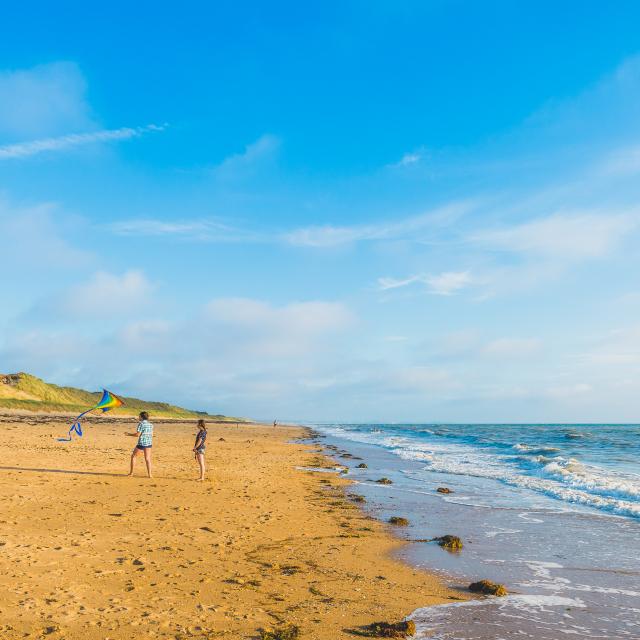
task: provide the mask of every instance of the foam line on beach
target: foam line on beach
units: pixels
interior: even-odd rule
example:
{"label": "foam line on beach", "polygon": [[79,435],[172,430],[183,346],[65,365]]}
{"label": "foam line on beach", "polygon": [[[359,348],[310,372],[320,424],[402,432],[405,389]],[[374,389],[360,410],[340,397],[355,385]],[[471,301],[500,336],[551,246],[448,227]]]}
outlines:
{"label": "foam line on beach", "polygon": [[[488,479],[553,498],[565,504],[588,507],[618,516],[640,518],[640,475],[586,463],[566,455],[560,455],[561,447],[499,442],[489,444],[487,437],[470,436],[456,440],[453,436],[441,437],[432,429],[422,428],[412,436],[407,428],[396,433],[362,425],[357,428],[348,428],[338,425],[320,426],[321,431],[333,436],[357,442],[381,447],[402,459],[424,463],[424,471]],[[417,437],[430,438],[435,435],[439,439],[423,441]]]}
{"label": "foam line on beach", "polygon": [[460,602],[450,603],[417,609],[408,617],[415,622],[417,631],[415,638],[429,638],[429,640],[464,640],[465,636],[460,635],[459,621],[460,615],[473,612],[474,625],[483,623],[478,617],[478,610],[486,610],[486,622],[495,629],[496,637],[500,637],[500,627],[496,622],[502,615],[509,618],[526,617],[529,623],[539,615],[543,617],[545,612],[555,607],[584,609],[586,605],[581,599],[552,595],[531,595],[519,594],[498,598],[489,598]]}

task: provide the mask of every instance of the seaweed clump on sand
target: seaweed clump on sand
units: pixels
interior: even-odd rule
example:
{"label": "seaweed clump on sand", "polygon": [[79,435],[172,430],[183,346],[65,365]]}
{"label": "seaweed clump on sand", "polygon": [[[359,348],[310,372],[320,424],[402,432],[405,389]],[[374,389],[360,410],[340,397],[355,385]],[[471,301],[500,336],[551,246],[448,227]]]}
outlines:
{"label": "seaweed clump on sand", "polygon": [[300,628],[296,625],[288,624],[284,626],[274,629],[266,629],[260,630],[260,640],[298,640],[301,636]]}
{"label": "seaweed clump on sand", "polygon": [[457,551],[463,549],[463,542],[459,537],[451,535],[446,535],[432,539],[440,546],[448,550],[452,550]]}
{"label": "seaweed clump on sand", "polygon": [[363,462],[363,463],[358,464],[356,468],[363,469],[369,468],[367,464]]}
{"label": "seaweed clump on sand", "polygon": [[369,637],[392,638],[407,638],[416,634],[416,624],[411,620],[394,623],[382,622],[375,622],[362,628],[362,634]]}
{"label": "seaweed clump on sand", "polygon": [[397,516],[393,516],[389,518],[388,522],[393,525],[400,526],[408,526],[410,521],[406,518]]}
{"label": "seaweed clump on sand", "polygon": [[506,596],[508,593],[504,585],[487,580],[480,580],[480,581],[472,583],[468,587],[471,592],[497,596]]}
{"label": "seaweed clump on sand", "polygon": [[350,499],[357,503],[365,503],[366,501],[365,497],[361,495],[353,493],[348,494],[348,495]]}
{"label": "seaweed clump on sand", "polygon": [[376,483],[381,484],[389,485],[393,483],[389,478],[384,477],[377,480],[376,479]]}
{"label": "seaweed clump on sand", "polygon": [[280,565],[279,569],[281,574],[289,576],[294,575],[302,571],[301,567],[297,565]]}

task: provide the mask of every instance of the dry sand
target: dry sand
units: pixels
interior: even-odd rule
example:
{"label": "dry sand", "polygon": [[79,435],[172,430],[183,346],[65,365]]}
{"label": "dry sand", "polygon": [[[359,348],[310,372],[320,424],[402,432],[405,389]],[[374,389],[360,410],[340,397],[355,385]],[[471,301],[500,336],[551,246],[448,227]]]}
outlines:
{"label": "dry sand", "polygon": [[68,444],[55,441],[68,430],[65,423],[38,423],[18,417],[0,425],[0,639],[39,638],[74,640],[150,638],[257,638],[259,629],[290,622],[301,626],[303,639],[354,638],[348,631],[378,619],[398,621],[417,607],[461,597],[442,586],[436,578],[392,559],[389,555],[402,544],[393,538],[385,526],[371,519],[343,497],[347,481],[332,474],[304,471],[295,468],[322,463],[313,446],[289,443],[304,432],[298,428],[212,425],[209,430],[207,459],[210,469],[206,483],[195,482],[198,468],[191,455],[195,425],[156,423],[153,452],[156,478],[146,479],[141,458],[134,478],[124,476],[135,439],[124,436],[136,422],[87,425],[84,438]]}

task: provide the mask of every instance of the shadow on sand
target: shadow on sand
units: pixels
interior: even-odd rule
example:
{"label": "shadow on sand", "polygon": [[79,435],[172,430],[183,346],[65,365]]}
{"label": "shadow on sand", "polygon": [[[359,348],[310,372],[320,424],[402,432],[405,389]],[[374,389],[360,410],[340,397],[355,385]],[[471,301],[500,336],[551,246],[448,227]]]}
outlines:
{"label": "shadow on sand", "polygon": [[83,471],[46,468],[33,468],[10,466],[0,466],[0,470],[11,471],[21,471],[43,473],[56,473],[78,475],[104,476],[109,477],[126,477],[126,473],[111,473],[103,472]]}

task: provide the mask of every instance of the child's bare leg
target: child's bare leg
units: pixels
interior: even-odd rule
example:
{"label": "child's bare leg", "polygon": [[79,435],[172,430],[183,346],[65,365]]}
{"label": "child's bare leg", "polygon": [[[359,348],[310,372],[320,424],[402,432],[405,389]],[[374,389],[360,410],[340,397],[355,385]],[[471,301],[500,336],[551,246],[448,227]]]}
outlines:
{"label": "child's bare leg", "polygon": [[152,478],[152,472],[151,455],[151,451],[149,448],[145,448],[144,451],[144,455],[148,476],[150,478]]}
{"label": "child's bare leg", "polygon": [[134,470],[134,464],[137,453],[138,450],[134,448],[134,449],[131,455],[130,464],[130,470],[128,475],[132,477]]}
{"label": "child's bare leg", "polygon": [[199,480],[202,481],[205,479],[205,458],[204,454],[199,453],[196,455],[200,470],[200,476]]}

